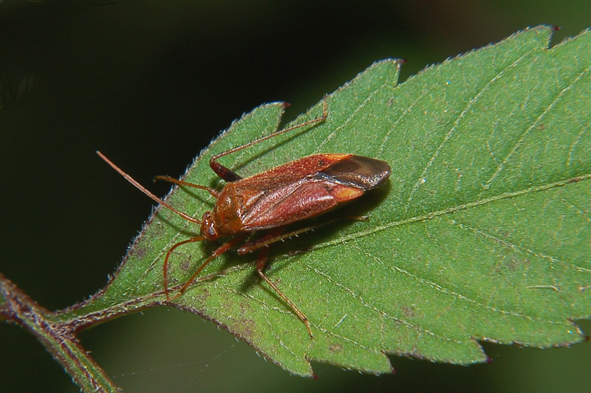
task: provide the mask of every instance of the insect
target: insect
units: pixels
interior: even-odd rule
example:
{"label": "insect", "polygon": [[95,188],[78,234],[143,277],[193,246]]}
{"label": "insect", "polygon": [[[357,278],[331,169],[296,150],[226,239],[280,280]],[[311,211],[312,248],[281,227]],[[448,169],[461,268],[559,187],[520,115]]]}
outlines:
{"label": "insect", "polygon": [[[220,158],[252,146],[266,140],[302,127],[314,125],[326,120],[328,114],[326,100],[322,116],[276,132],[213,156],[209,162],[211,169],[227,183],[221,191],[205,186],[190,183],[164,176],[158,176],[154,179],[164,180],[182,186],[197,188],[209,192],[217,201],[212,211],[205,212],[200,220],[176,209],[150,192],[98,151],[98,155],[133,185],[153,200],[187,220],[200,226],[200,235],[175,244],[167,252],[163,267],[164,290],[169,301],[183,294],[198,275],[212,260],[245,241],[237,250],[238,255],[242,255],[261,249],[256,264],[256,272],[289,306],[305,325],[310,336],[313,337],[308,318],[264,273],[269,251],[268,245],[306,231],[313,227],[287,232],[286,227],[290,224],[318,216],[341,206],[384,184],[390,176],[391,168],[385,161],[351,154],[317,154],[298,159],[247,178],[243,178],[218,162]],[[226,236],[231,238],[217,248],[200,266],[174,297],[170,298],[168,286],[168,263],[174,250],[185,244],[203,241],[215,241]],[[253,232],[266,231],[262,237],[246,241]]]}

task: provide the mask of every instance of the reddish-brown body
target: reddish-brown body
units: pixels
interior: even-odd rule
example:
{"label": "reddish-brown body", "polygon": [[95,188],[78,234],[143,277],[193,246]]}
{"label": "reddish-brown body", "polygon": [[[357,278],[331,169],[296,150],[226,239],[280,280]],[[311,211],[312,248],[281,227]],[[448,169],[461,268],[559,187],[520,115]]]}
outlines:
{"label": "reddish-brown body", "polygon": [[[328,212],[341,204],[358,198],[369,189],[361,184],[347,184],[325,172],[335,166],[359,157],[349,154],[316,154],[279,166],[257,175],[228,184],[224,187],[212,212],[205,213],[204,222],[211,218],[217,237],[231,236],[241,232],[249,232],[274,228],[300,221]],[[363,159],[381,164],[379,185],[389,176],[389,167],[384,162],[363,157]],[[206,236],[207,230],[201,233]]]}
{"label": "reddish-brown body", "polygon": [[257,273],[285,300],[306,326],[311,337],[312,333],[307,317],[279,289],[263,272],[268,257],[268,245],[305,230],[283,234],[287,225],[323,214],[359,197],[368,191],[384,184],[390,176],[390,167],[386,162],[366,157],[349,154],[316,154],[293,161],[244,179],[217,161],[221,157],[243,149],[270,138],[304,126],[324,121],[327,115],[326,102],[323,116],[267,136],[211,157],[210,166],[220,177],[228,182],[221,192],[210,188],[166,177],[157,178],[181,185],[207,190],[217,201],[212,211],[204,213],[201,221],[177,210],[148,191],[99,152],[96,153],[135,186],[151,198],[189,221],[200,224],[201,235],[178,243],[168,250],[163,267],[165,293],[169,301],[168,278],[168,261],[173,251],[181,245],[205,240],[214,241],[221,237],[234,237],[222,245],[207,258],[180,290],[175,298],[181,295],[195,278],[209,262],[244,240],[248,234],[256,231],[269,230],[266,235],[243,244],[237,251],[241,255],[262,248],[256,266]]}

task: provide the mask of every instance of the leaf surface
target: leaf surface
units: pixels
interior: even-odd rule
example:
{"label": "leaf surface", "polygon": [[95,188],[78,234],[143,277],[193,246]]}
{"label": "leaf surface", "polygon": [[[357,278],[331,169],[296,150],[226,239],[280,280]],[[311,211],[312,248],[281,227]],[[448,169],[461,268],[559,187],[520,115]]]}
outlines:
{"label": "leaf surface", "polygon": [[[310,360],[378,374],[392,371],[387,354],[399,354],[464,365],[488,360],[478,340],[543,348],[570,345],[586,338],[572,321],[591,316],[591,33],[587,31],[548,50],[552,28],[540,27],[519,32],[504,41],[433,66],[397,86],[399,63],[391,60],[378,62],[327,98],[329,117],[323,124],[294,131],[221,159],[222,163],[245,177],[289,161],[315,153],[352,153],[386,160],[393,169],[388,185],[333,213],[329,218],[368,214],[369,221],[342,219],[272,248],[268,276],[309,318],[315,337],[310,339],[302,322],[268,286],[258,280],[254,268],[255,255],[243,257],[232,251],[214,260],[175,304],[212,320],[253,345],[261,353],[290,372],[301,375],[312,375]],[[161,209],[152,216],[108,287],[82,306],[71,310],[70,316],[164,300],[162,270],[164,255],[173,244],[199,234],[199,227]],[[208,167],[209,157],[274,131],[284,110],[282,104],[266,104],[245,115],[198,157],[183,180],[220,189],[224,185]],[[171,257],[170,285],[182,285],[218,244],[200,242],[179,247]],[[166,199],[171,205],[199,219],[216,201],[204,191],[178,188]],[[317,117],[323,112],[321,102],[294,123]]]}

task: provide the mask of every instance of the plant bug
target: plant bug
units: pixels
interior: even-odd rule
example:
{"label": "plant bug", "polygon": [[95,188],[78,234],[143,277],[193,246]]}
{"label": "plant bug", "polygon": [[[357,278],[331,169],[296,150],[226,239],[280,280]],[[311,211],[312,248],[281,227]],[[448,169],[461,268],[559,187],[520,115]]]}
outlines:
{"label": "plant bug", "polygon": [[[276,132],[213,156],[209,162],[211,169],[227,183],[221,191],[205,186],[190,183],[160,175],[154,179],[164,180],[178,185],[197,188],[208,191],[217,201],[212,211],[205,212],[200,220],[179,211],[150,192],[98,151],[98,155],[133,185],[153,200],[187,220],[200,225],[200,235],[175,244],[167,252],[163,267],[164,291],[169,301],[183,294],[196,276],[214,259],[245,240],[252,232],[266,230],[266,234],[259,238],[247,241],[237,249],[238,254],[242,255],[261,249],[256,264],[257,274],[286,302],[307,328],[309,335],[313,337],[308,318],[264,273],[269,251],[268,245],[306,231],[313,227],[285,233],[286,227],[290,224],[321,215],[358,198],[366,192],[384,184],[390,176],[391,168],[385,161],[351,154],[317,154],[298,159],[247,178],[243,178],[217,161],[221,158],[276,136],[325,121],[327,117],[326,100],[322,116]],[[202,241],[215,241],[219,238],[234,237],[218,247],[201,265],[173,298],[169,296],[168,281],[168,264],[172,252],[181,245]]]}

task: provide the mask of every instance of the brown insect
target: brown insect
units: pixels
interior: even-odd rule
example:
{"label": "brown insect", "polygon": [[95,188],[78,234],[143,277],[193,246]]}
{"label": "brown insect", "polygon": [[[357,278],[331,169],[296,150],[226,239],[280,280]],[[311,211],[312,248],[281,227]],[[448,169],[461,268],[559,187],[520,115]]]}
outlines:
{"label": "brown insect", "polygon": [[[183,294],[197,275],[214,259],[246,239],[254,231],[269,230],[263,237],[248,241],[238,248],[238,254],[242,255],[261,249],[256,265],[257,273],[290,307],[306,326],[309,335],[313,337],[308,318],[264,273],[269,251],[268,245],[308,230],[312,227],[284,233],[289,224],[321,215],[357,198],[366,192],[384,184],[390,176],[391,168],[383,161],[351,154],[317,154],[298,159],[245,179],[218,162],[220,158],[274,137],[302,127],[322,122],[327,118],[327,110],[325,101],[323,116],[274,133],[216,155],[209,160],[210,168],[227,183],[221,191],[163,176],[155,178],[184,186],[207,190],[217,201],[212,211],[205,212],[200,220],[179,211],[150,192],[99,152],[96,153],[134,186],[158,203],[189,221],[200,225],[200,235],[175,244],[167,252],[163,266],[164,288],[167,299],[171,300]],[[168,287],[168,265],[171,254],[178,247],[185,244],[202,241],[214,241],[219,238],[235,236],[217,248],[202,264],[174,297],[170,299]]]}

